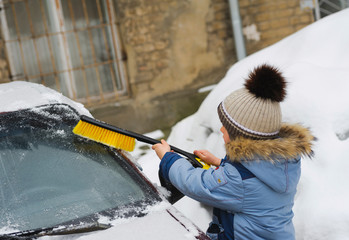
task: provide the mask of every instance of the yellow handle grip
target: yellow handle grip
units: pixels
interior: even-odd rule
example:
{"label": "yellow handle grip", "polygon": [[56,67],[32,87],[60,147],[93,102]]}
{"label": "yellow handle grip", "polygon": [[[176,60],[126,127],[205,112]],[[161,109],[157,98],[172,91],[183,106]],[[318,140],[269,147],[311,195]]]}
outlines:
{"label": "yellow handle grip", "polygon": [[209,165],[199,158],[196,158],[197,161],[201,163],[199,164],[202,164],[202,168],[206,170],[207,170],[212,166]]}

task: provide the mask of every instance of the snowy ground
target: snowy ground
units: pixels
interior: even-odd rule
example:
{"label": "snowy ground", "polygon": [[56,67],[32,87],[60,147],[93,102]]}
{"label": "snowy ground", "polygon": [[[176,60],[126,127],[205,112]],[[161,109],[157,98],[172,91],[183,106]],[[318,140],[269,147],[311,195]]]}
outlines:
{"label": "snowy ground", "polygon": [[[287,99],[282,103],[283,120],[292,123],[300,123],[309,128],[318,139],[314,146],[315,156],[312,160],[303,159],[302,166],[302,175],[297,194],[294,209],[295,214],[294,222],[298,239],[349,239],[349,190],[348,186],[349,178],[349,40],[349,8],[323,19],[271,46],[256,53],[233,65],[219,84],[215,87],[202,104],[197,112],[174,126],[168,140],[170,144],[189,151],[196,149],[208,149],[220,157],[224,157],[223,141],[219,129],[221,125],[218,118],[216,109],[220,101],[232,91],[241,88],[247,73],[260,63],[269,63],[280,68],[289,82]],[[174,205],[201,228],[206,230],[210,217],[210,208],[186,197]],[[157,174],[159,160],[152,151],[146,151],[145,155],[139,157],[139,161],[148,177],[155,183],[159,184]]]}

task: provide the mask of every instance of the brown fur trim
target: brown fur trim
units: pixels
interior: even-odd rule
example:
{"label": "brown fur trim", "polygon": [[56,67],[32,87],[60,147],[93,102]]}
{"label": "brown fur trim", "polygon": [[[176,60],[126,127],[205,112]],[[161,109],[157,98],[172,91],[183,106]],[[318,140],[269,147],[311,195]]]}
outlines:
{"label": "brown fur trim", "polygon": [[231,161],[237,161],[237,162],[253,160],[257,158],[261,160],[276,161],[275,157],[280,157],[288,159],[292,159],[298,156],[306,156],[310,157],[313,155],[312,146],[312,141],[314,141],[314,138],[308,129],[298,125],[283,124],[280,130],[279,134],[279,138],[263,140],[254,140],[242,137],[239,137],[230,142],[225,145],[226,149],[227,155]]}

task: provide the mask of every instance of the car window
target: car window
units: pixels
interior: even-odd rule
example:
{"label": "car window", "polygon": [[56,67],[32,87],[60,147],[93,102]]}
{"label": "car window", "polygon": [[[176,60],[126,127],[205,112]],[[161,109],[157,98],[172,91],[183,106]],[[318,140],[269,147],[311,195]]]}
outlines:
{"label": "car window", "polygon": [[0,229],[8,227],[19,231],[55,226],[73,221],[81,221],[85,218],[98,214],[122,217],[141,213],[142,207],[156,202],[160,199],[138,172],[120,153],[102,145],[79,137],[72,133],[73,128],[79,120],[78,115],[66,105],[55,105],[53,106],[45,106],[34,109],[0,114],[0,220]]}

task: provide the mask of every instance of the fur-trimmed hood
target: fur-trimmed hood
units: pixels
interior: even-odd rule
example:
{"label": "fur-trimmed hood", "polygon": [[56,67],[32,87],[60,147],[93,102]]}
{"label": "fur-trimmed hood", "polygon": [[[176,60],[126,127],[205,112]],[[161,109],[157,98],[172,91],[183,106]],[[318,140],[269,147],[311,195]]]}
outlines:
{"label": "fur-trimmed hood", "polygon": [[313,137],[309,130],[299,125],[293,125],[283,124],[279,134],[279,138],[267,140],[254,140],[241,137],[230,142],[226,146],[228,161],[233,161],[240,162],[261,181],[278,193],[291,193],[295,191],[300,177],[300,157],[305,156],[311,157],[313,155],[312,146]]}
{"label": "fur-trimmed hood", "polygon": [[264,140],[256,140],[240,137],[230,142],[225,145],[228,158],[232,161],[241,162],[255,160],[265,160],[273,162],[278,161],[278,159],[294,159],[298,157],[306,156],[310,157],[313,155],[312,146],[312,142],[314,138],[308,129],[303,127],[300,125],[283,124],[279,133],[279,138]]}

